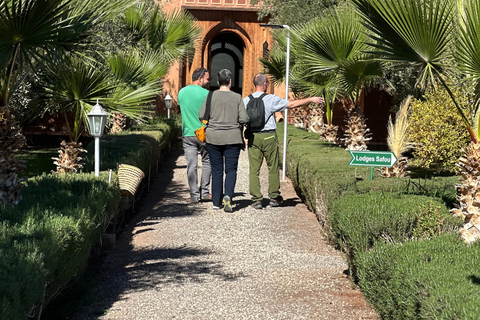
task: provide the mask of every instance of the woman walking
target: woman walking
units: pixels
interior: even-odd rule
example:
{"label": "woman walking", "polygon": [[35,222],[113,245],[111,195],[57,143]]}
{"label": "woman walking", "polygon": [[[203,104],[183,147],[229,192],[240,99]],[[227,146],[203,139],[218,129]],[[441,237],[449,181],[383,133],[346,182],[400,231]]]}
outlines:
{"label": "woman walking", "polygon": [[230,91],[232,83],[232,74],[228,69],[224,69],[218,72],[218,83],[220,87],[218,90],[214,91],[212,96],[209,116],[205,117],[207,99],[204,103],[199,112],[199,119],[208,118],[208,127],[206,131],[206,148],[209,154],[212,174],[212,200],[214,209],[219,209],[223,203],[224,212],[232,212],[232,202],[237,176],[238,158],[244,143],[242,135],[243,125],[248,122],[248,118],[242,98],[239,94]]}

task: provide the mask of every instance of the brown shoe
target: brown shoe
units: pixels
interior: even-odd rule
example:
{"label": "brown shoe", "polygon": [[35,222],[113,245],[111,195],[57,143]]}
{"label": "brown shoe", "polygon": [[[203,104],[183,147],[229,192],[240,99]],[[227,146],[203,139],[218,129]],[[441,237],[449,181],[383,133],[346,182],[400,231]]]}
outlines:
{"label": "brown shoe", "polygon": [[194,197],[190,198],[188,202],[191,203],[198,203],[199,201],[199,199],[197,198],[192,198]]}
{"label": "brown shoe", "polygon": [[209,194],[205,196],[202,196],[200,201],[203,202],[207,202],[212,200],[212,196],[213,195]]}

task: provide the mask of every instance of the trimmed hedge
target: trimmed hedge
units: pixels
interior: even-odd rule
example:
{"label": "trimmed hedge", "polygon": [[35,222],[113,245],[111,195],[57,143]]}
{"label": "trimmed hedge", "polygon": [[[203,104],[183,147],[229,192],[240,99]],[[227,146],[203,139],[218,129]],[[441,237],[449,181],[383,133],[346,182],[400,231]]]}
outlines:
{"label": "trimmed hedge", "polygon": [[[110,134],[100,139],[100,149],[101,169],[106,170],[111,169],[116,170],[118,164],[127,164],[135,166],[147,173],[149,166],[155,164],[161,156],[161,151],[168,147],[169,141],[175,140],[175,134],[177,134],[176,123],[174,119],[170,119],[167,123],[154,123],[150,125],[141,125],[133,127],[131,130],[122,132],[117,134]],[[85,171],[94,171],[94,143],[87,145],[87,151]]]}
{"label": "trimmed hedge", "polygon": [[[101,139],[102,165],[100,177],[94,177],[94,173],[83,173],[67,175],[46,174],[28,179],[22,191],[23,199],[16,207],[0,205],[0,293],[0,318],[12,320],[37,317],[43,307],[74,278],[84,270],[90,254],[91,247],[98,242],[107,225],[113,217],[121,212],[122,200],[116,181],[117,177],[113,175],[113,183],[108,183],[109,174],[106,170],[116,168],[117,163],[133,164],[145,171],[159,159],[162,151],[174,139],[178,129],[178,121],[173,119],[161,124],[161,119],[157,119],[152,122],[152,127],[142,126],[134,128],[134,132],[125,132],[115,135],[109,135]],[[86,170],[93,170],[93,143],[88,146],[89,152]]]}
{"label": "trimmed hedge", "polygon": [[0,294],[0,314],[2,319],[24,319],[39,312],[40,305],[44,305],[74,277],[84,269],[90,253],[91,246],[99,240],[102,231],[105,217],[117,209],[120,197],[118,189],[114,184],[108,184],[106,173],[102,172],[100,179],[91,174],[80,174],[61,176],[50,174],[28,179],[22,192],[24,200],[16,207],[2,206],[0,216]]}
{"label": "trimmed hedge", "polygon": [[352,276],[356,278],[356,263],[355,258],[359,253],[367,251],[377,242],[388,242],[400,244],[415,238],[428,238],[446,232],[458,229],[462,224],[461,219],[451,216],[447,208],[439,199],[423,196],[381,192],[373,192],[368,194],[348,195],[336,201],[332,207],[330,218],[330,226],[337,243],[340,248],[347,253],[348,260]]}
{"label": "trimmed hedge", "polygon": [[294,186],[311,210],[315,212],[319,221],[330,240],[346,253],[352,277],[360,286],[366,297],[374,306],[382,319],[478,319],[480,312],[479,302],[480,267],[479,244],[469,247],[460,240],[456,231],[463,221],[450,215],[447,208],[455,202],[455,186],[458,182],[458,177],[434,177],[426,174],[424,178],[383,178],[375,171],[374,181],[370,181],[370,168],[348,166],[351,157],[347,151],[319,140],[317,135],[290,126],[288,130],[287,170]]}
{"label": "trimmed hedge", "polygon": [[480,245],[468,246],[455,234],[446,234],[427,241],[409,241],[402,245],[396,245],[380,242],[376,243],[371,251],[360,253],[357,259],[359,283],[366,297],[374,306],[382,319],[479,319],[480,311]]}

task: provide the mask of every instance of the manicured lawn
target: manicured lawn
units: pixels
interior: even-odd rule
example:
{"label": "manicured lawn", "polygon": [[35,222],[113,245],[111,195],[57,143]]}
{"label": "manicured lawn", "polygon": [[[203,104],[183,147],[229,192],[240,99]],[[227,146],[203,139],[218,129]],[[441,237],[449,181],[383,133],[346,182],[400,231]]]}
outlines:
{"label": "manicured lawn", "polygon": [[31,149],[23,150],[25,151],[16,157],[27,161],[26,165],[26,169],[23,173],[23,176],[31,177],[45,173],[50,173],[51,171],[56,169],[56,167],[53,163],[52,157],[58,157],[58,148],[47,148],[43,149]]}

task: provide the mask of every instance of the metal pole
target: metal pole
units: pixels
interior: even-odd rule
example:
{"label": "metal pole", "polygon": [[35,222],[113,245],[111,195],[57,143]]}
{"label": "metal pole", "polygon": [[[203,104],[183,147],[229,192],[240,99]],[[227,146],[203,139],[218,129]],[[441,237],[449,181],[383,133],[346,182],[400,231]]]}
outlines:
{"label": "metal pole", "polygon": [[[286,158],[287,136],[287,132],[288,114],[288,110],[289,109],[285,108],[284,115],[284,135],[283,148],[282,171],[282,180],[286,180]],[[288,102],[289,98],[289,71],[290,49],[290,28],[287,24],[282,26],[287,29],[287,49],[286,56],[287,54],[286,61],[286,81],[285,79],[286,85],[286,96],[285,98]]]}
{"label": "metal pole", "polygon": [[167,118],[170,119],[170,109],[167,109]]}
{"label": "metal pole", "polygon": [[99,177],[100,167],[100,148],[99,137],[98,137],[93,138],[95,139],[95,177]]}

